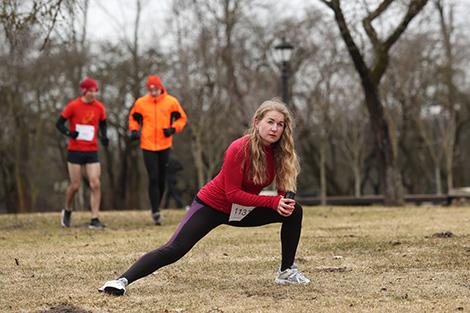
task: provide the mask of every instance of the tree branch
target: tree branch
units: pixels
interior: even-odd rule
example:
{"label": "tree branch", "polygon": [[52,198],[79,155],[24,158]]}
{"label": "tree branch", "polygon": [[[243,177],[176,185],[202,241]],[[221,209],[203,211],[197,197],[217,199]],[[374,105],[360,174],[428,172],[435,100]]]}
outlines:
{"label": "tree branch", "polygon": [[[400,37],[407,28],[412,19],[417,15],[429,0],[414,0],[409,4],[407,12],[398,26],[384,42],[374,43],[373,39],[371,38],[372,43],[374,46],[376,56],[374,65],[372,67],[371,74],[372,78],[375,82],[379,82],[385,71],[388,65],[389,55],[389,51],[390,49]],[[385,11],[389,4],[390,0],[385,0],[373,14],[380,14],[373,17],[375,18]],[[364,26],[365,30],[368,34],[367,23]],[[372,28],[371,24],[368,25]]]}
{"label": "tree branch", "polygon": [[335,17],[337,23],[342,37],[347,47],[348,51],[359,74],[362,79],[370,79],[370,72],[358,47],[354,40],[348,27],[344,16],[341,7],[340,0],[320,0],[334,11]]}
{"label": "tree branch", "polygon": [[383,49],[383,45],[378,36],[376,31],[372,24],[372,21],[381,15],[390,5],[394,0],[385,0],[373,11],[367,16],[363,19],[362,23],[365,31],[371,41],[372,44],[374,48],[374,50],[379,51]]}
{"label": "tree branch", "polygon": [[398,40],[402,33],[406,30],[408,25],[416,15],[420,12],[423,7],[427,4],[428,0],[414,0],[409,4],[407,13],[406,14],[398,26],[385,42],[385,49],[388,51],[394,43]]}
{"label": "tree branch", "polygon": [[56,10],[54,14],[52,19],[52,23],[48,30],[47,34],[44,40],[43,44],[40,49],[41,52],[45,47],[49,41],[50,36],[55,25],[57,20],[57,18],[61,8],[62,0],[58,0],[57,4],[56,5]]}

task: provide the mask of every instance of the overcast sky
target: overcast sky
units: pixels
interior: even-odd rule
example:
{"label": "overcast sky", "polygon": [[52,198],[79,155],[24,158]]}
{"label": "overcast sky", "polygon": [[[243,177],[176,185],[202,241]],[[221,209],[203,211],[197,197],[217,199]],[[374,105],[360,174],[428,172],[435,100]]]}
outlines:
{"label": "overcast sky", "polygon": [[[94,41],[98,41],[107,40],[116,41],[122,38],[127,32],[127,38],[131,38],[133,29],[133,20],[135,19],[136,7],[136,0],[90,0],[90,5],[88,13],[88,38]],[[171,0],[143,0],[144,5],[141,18],[140,35],[143,40],[147,40],[155,36],[162,36],[165,28],[160,26],[165,23]],[[332,12],[317,0],[265,0],[264,2],[269,4],[272,9],[268,13],[277,18],[288,16],[301,15],[306,7],[313,5],[325,8],[325,12]],[[469,24],[470,6],[470,0],[447,0],[456,5],[456,20],[460,23]],[[349,4],[353,7],[364,2],[369,4],[378,2],[380,0],[348,0],[343,2],[343,6],[347,7]],[[210,1],[220,1],[218,0],[207,0]],[[432,4],[431,0],[428,6]]]}
{"label": "overcast sky", "polygon": [[[125,29],[129,32],[128,36],[131,36],[136,10],[136,1],[124,0],[90,0],[90,5],[88,13],[88,38],[93,41],[106,40],[114,40],[123,36]],[[158,34],[159,23],[165,23],[166,15],[172,0],[143,0],[144,5],[141,20],[141,30],[143,36]],[[276,15],[276,17],[300,15],[306,6],[319,1],[317,0],[272,0],[272,6],[273,12],[278,12],[283,15]],[[267,0],[266,3],[271,2]]]}

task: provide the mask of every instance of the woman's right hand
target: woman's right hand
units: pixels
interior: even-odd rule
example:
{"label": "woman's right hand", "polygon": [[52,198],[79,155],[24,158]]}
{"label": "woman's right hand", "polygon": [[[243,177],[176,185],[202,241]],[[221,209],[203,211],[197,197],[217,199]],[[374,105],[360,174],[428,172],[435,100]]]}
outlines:
{"label": "woman's right hand", "polygon": [[295,200],[282,197],[279,202],[278,206],[277,211],[280,215],[286,217],[290,216],[295,208]]}

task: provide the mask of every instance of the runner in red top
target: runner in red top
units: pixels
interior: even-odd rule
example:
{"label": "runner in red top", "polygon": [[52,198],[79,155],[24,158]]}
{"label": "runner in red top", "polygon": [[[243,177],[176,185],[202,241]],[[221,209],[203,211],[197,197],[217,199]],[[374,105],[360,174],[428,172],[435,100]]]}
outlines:
{"label": "runner in red top", "polygon": [[[79,84],[82,91],[81,96],[67,104],[60,116],[56,124],[60,132],[69,137],[68,149],[68,168],[70,179],[70,184],[66,193],[66,198],[65,207],[62,211],[61,218],[61,222],[64,227],[70,227],[71,215],[74,195],[79,190],[81,182],[81,167],[85,166],[89,180],[91,192],[90,197],[92,217],[89,227],[91,228],[100,229],[104,227],[98,218],[101,195],[100,186],[100,174],[101,170],[98,155],[98,147],[97,143],[98,133],[100,132],[100,139],[105,148],[109,142],[107,137],[106,114],[104,105],[95,98],[98,91],[98,85],[96,81],[88,77]],[[64,125],[67,120],[69,121],[69,129]]]}
{"label": "runner in red top", "polygon": [[61,115],[64,119],[69,120],[70,131],[74,132],[75,131],[79,133],[77,138],[70,137],[67,149],[70,151],[98,151],[97,139],[98,135],[99,124],[106,120],[106,112],[103,104],[95,99],[89,103],[85,102],[81,97],[78,98],[70,102],[64,109]]}
{"label": "runner in red top", "polygon": [[[163,246],[144,255],[117,279],[106,282],[98,291],[118,295],[124,294],[128,284],[152,273],[156,270],[180,259],[201,239],[213,229],[222,224],[240,227],[259,226],[272,223],[281,223],[282,261],[274,282],[281,284],[307,284],[311,281],[299,271],[294,263],[295,256],[300,237],[303,211],[299,203],[292,199],[292,193],[287,191],[296,189],[296,178],[299,172],[299,166],[292,135],[293,121],[291,114],[283,103],[276,100],[271,100],[263,103],[254,114],[251,127],[247,135],[234,141],[227,149],[222,167],[218,175],[200,190],[186,215],[169,241]],[[272,196],[259,195],[261,190],[273,182],[277,185],[278,195]]]}

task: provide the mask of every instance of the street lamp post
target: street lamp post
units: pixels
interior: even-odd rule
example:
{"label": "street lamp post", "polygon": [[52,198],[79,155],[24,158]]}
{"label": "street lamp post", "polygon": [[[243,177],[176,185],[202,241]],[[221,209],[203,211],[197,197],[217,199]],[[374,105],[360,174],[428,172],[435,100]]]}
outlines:
{"label": "street lamp post", "polygon": [[274,55],[276,62],[281,64],[281,76],[282,98],[283,102],[288,105],[289,103],[288,81],[289,77],[289,62],[291,58],[294,47],[283,37],[280,44],[279,44],[274,47]]}

